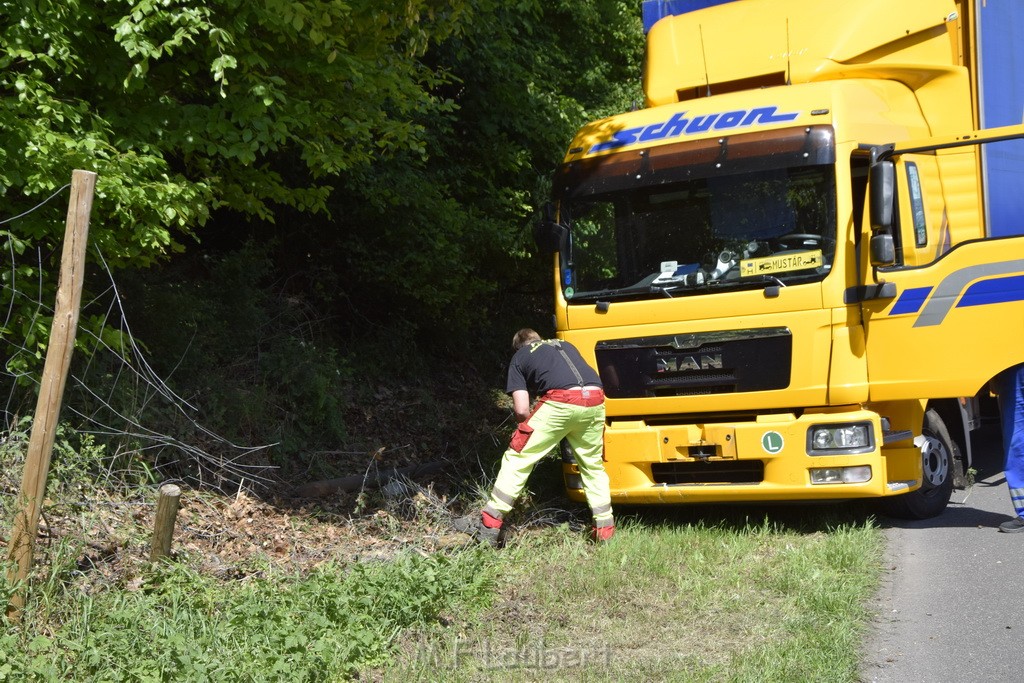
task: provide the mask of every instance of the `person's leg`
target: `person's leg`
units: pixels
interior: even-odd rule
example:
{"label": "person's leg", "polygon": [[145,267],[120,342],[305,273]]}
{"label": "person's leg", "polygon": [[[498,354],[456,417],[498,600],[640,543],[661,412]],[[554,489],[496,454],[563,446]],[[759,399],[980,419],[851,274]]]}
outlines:
{"label": "person's leg", "polygon": [[1011,532],[1024,531],[1024,364],[1003,373],[998,377],[999,420],[1002,433],[1002,453],[1004,460],[1002,467],[1010,493],[1010,499],[1018,516],[999,525],[999,530]]}
{"label": "person's leg", "polygon": [[552,401],[546,401],[540,405],[528,419],[519,425],[502,459],[502,464],[487,504],[483,511],[485,523],[501,522],[505,514],[510,511],[527,483],[528,478],[538,461],[551,451],[567,433],[573,413],[570,406]]}
{"label": "person's leg", "polygon": [[[1024,531],[1024,365],[1019,365],[1003,374],[1000,378],[999,396],[1004,452],[1004,472],[1013,506],[1018,519],[1000,526],[1003,531]],[[1014,528],[1006,528],[1010,524]]]}
{"label": "person's leg", "polygon": [[597,540],[607,540],[614,532],[614,521],[611,503],[609,479],[603,465],[603,441],[605,421],[605,409],[603,404],[598,406],[583,408],[578,406],[576,419],[566,437],[573,451],[580,474],[586,498],[594,519],[594,535]]}

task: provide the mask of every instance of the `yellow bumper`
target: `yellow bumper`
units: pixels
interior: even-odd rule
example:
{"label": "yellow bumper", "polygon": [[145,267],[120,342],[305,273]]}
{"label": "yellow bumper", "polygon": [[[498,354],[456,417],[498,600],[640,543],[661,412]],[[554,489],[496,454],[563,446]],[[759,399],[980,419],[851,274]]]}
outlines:
{"label": "yellow bumper", "polygon": [[[761,416],[756,421],[695,424],[649,424],[642,420],[610,422],[605,431],[605,467],[610,479],[612,500],[619,503],[642,504],[824,500],[883,497],[913,491],[921,485],[921,455],[909,435],[884,447],[880,418],[872,411],[831,409],[812,413]],[[855,453],[815,453],[809,441],[809,430],[815,425],[843,425],[869,423],[873,442]],[[812,483],[812,470],[838,472],[845,468],[857,468],[863,475],[865,466],[870,468],[870,478],[860,483]],[[565,463],[564,470],[567,493],[573,500],[584,500],[575,464]]]}

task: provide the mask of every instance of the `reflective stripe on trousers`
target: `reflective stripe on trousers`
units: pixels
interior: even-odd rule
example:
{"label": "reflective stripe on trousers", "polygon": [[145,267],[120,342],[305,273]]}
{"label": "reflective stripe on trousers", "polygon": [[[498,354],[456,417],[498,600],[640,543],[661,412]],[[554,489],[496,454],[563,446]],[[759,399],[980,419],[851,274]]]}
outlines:
{"label": "reflective stripe on trousers", "polygon": [[558,445],[563,438],[567,440],[575,456],[587,501],[597,524],[607,526],[612,517],[609,481],[602,463],[605,408],[603,403],[595,406],[573,405],[554,400],[543,400],[525,422],[521,423],[502,459],[502,464],[486,509],[491,514],[500,518],[511,509],[514,502],[520,495],[536,463]]}

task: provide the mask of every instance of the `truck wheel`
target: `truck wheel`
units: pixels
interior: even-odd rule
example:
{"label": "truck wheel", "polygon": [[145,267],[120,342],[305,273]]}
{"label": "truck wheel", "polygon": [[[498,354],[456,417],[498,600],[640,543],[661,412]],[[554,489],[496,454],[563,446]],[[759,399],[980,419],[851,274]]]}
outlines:
{"label": "truck wheel", "polygon": [[889,498],[883,500],[883,512],[889,516],[906,519],[925,519],[937,516],[943,512],[947,505],[953,489],[954,469],[955,460],[960,458],[959,449],[949,436],[947,429],[936,411],[929,409],[926,413],[921,435],[914,439],[921,452],[923,468],[923,482],[921,487],[913,492]]}

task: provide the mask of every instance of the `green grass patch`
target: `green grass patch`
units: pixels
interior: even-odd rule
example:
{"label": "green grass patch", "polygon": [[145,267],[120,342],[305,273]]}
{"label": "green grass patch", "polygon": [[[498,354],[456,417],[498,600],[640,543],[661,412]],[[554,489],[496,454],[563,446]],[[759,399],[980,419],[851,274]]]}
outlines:
{"label": "green grass patch", "polygon": [[430,677],[442,670],[444,680],[685,681],[856,681],[861,637],[870,614],[867,607],[877,584],[884,539],[870,519],[815,520],[818,509],[802,509],[809,521],[763,516],[753,522],[662,512],[624,520],[612,544],[594,548],[566,525],[517,535],[498,557],[499,598],[493,607],[451,629],[422,636],[385,675],[386,680]]}
{"label": "green grass patch", "polygon": [[[420,541],[444,535],[452,509],[443,501],[403,516],[371,514],[359,528],[380,538],[408,537],[402,553],[386,552],[386,561],[345,561],[336,542],[325,544],[332,562],[286,570],[258,552],[228,575],[203,573],[203,559],[222,538],[212,533],[202,546],[195,536],[174,562],[151,567],[144,560],[147,528],[132,521],[140,508],[132,482],[146,480],[145,471],[130,471],[125,502],[97,497],[108,471],[95,465],[110,460],[98,446],[58,439],[49,494],[57,501],[47,507],[47,540],[38,549],[28,604],[19,623],[0,625],[0,681],[337,681],[345,679],[479,681],[856,681],[862,637],[880,572],[884,539],[870,517],[851,506],[756,508],[659,508],[618,511],[619,529],[612,543],[596,547],[586,541],[580,521],[565,500],[531,495],[511,519],[519,525],[502,551],[438,542],[432,555]],[[23,439],[15,433],[1,447],[0,514],[11,520]],[[197,497],[187,514],[210,507],[219,518],[232,506]],[[185,515],[182,522],[201,531],[210,519]],[[6,605],[11,589],[0,570],[0,597]],[[313,517],[295,517],[302,525],[320,523]],[[120,516],[101,514],[111,506]]]}
{"label": "green grass patch", "polygon": [[[35,581],[22,623],[0,629],[0,680],[172,681],[335,681],[348,679],[486,681],[856,681],[861,638],[878,577],[884,539],[869,517],[820,517],[817,508],[798,508],[795,516],[759,513],[748,520],[731,513],[668,510],[621,516],[614,542],[595,548],[575,525],[535,526],[515,532],[503,551],[478,546],[425,556],[411,551],[387,562],[327,563],[300,575],[255,565],[243,579],[226,581],[201,574],[183,563],[164,563],[143,574],[141,582],[88,593],[74,579],[80,550],[71,543],[51,550],[49,563]],[[0,598],[11,589],[0,580]]]}
{"label": "green grass patch", "polygon": [[270,574],[226,583],[198,574],[183,566],[167,564],[156,569],[139,589],[111,591],[97,596],[35,591],[21,625],[7,625],[0,633],[0,680],[180,681],[335,681],[350,678],[359,670],[389,662],[402,633],[411,627],[434,623],[465,604],[488,604],[492,591],[485,568],[494,555],[476,548],[447,555],[420,556],[412,553],[387,563],[365,563],[343,568],[329,563],[302,577]]}

